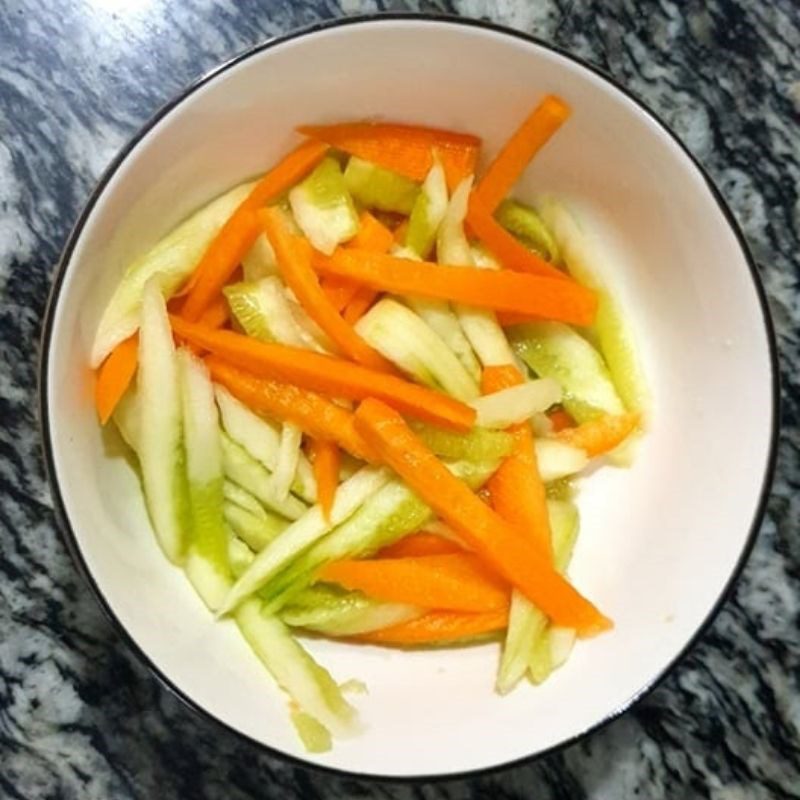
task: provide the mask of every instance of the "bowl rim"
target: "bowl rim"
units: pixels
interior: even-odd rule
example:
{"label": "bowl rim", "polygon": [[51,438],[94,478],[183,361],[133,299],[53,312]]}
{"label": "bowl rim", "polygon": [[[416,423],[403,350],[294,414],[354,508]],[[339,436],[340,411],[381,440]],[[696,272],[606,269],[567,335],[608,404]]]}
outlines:
{"label": "bowl rim", "polygon": [[[776,337],[767,297],[755,260],[735,216],[707,171],[663,119],[632,92],[604,70],[576,55],[531,34],[485,20],[442,13],[403,12],[384,12],[320,20],[253,45],[196,78],[155,111],[121,148],[98,179],[67,239],[55,270],[45,310],[39,343],[38,384],[38,413],[46,476],[51,492],[55,519],[64,544],[105,615],[127,646],[160,684],[190,710],[276,758],[310,771],[341,777],[400,784],[414,784],[477,777],[524,765],[573,745],[621,716],[654,690],[672,673],[707,631],[729,597],[751,554],[765,515],[776,468],[779,434],[781,376]],[[770,360],[771,391],[769,447],[758,499],[749,528],[747,538],[737,561],[711,608],[683,648],[671,658],[658,674],[623,703],[580,732],[543,750],[486,767],[454,772],[402,776],[352,771],[307,760],[266,744],[233,727],[191,698],[169,679],[137,643],[114,612],[87,565],[70,522],[56,474],[48,412],[49,400],[47,379],[54,319],[62,285],[76,245],[99,199],[113,176],[146,134],[193,93],[223,73],[248,59],[285,42],[341,27],[390,23],[400,21],[440,24],[477,28],[515,38],[561,56],[605,81],[631,101],[676,144],[698,172],[735,237],[748,268],[762,316]]]}

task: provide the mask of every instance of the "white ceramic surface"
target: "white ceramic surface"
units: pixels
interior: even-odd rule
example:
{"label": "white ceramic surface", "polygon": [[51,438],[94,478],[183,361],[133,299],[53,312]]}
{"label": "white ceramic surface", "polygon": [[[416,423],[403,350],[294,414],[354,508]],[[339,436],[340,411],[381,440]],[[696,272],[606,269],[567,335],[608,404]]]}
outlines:
{"label": "white ceramic surface", "polygon": [[286,754],[306,758],[288,721],[285,700],[230,623],[214,624],[184,577],[165,561],[152,535],[133,471],[102,436],[93,412],[88,354],[97,319],[125,265],[198,205],[270,164],[297,141],[291,129],[301,123],[380,117],[469,130],[482,136],[490,154],[544,92],[558,92],[573,106],[574,116],[527,172],[518,193],[550,192],[572,201],[598,221],[618,255],[608,279],[630,309],[655,401],[652,426],[632,470],[602,469],[586,482],[580,498],[583,526],[571,573],[575,583],[617,622],[613,633],[579,644],[568,664],[540,689],[525,685],[503,699],[492,692],[498,645],[409,653],[315,641],[309,647],[338,679],[361,678],[370,694],[354,698],[367,729],[313,762],[358,773],[403,776],[459,773],[510,762],[568,741],[624,708],[659,676],[707,619],[747,546],[769,461],[773,399],[768,339],[751,272],[736,235],[699,170],[663,128],[629,97],[592,71],[531,41],[486,28],[437,21],[387,20],[336,26],[273,44],[236,62],[190,93],[147,130],[108,179],[71,249],[54,303],[45,349],[46,424],[53,474],[76,545],[109,609],[161,674],[195,704],[237,731]]}

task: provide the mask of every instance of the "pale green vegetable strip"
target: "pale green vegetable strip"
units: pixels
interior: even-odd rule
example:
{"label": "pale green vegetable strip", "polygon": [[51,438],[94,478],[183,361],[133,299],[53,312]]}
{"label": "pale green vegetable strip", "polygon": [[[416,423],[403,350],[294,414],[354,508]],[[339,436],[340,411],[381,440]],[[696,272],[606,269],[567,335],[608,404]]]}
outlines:
{"label": "pale green vegetable strip", "polygon": [[221,607],[220,614],[229,612],[248,596],[259,589],[275,574],[334,527],[348,518],[375,492],[379,490],[389,479],[389,473],[385,468],[365,467],[350,479],[339,486],[328,519],[319,506],[314,506],[259,553],[256,559],[246,573],[237,580]]}
{"label": "pale green vegetable strip", "polygon": [[422,259],[427,258],[434,246],[438,229],[447,210],[448,202],[448,195],[444,169],[438,159],[434,159],[434,163],[424,181],[409,218],[409,224],[404,245]]}
{"label": "pale green vegetable strip", "polygon": [[554,264],[560,263],[560,253],[557,242],[535,210],[529,206],[514,200],[507,199],[501,202],[495,214],[497,221],[528,248],[534,251],[544,259]]}
{"label": "pale green vegetable strip", "polygon": [[339,163],[333,157],[326,157],[320,163],[304,180],[290,191],[288,197],[296,223],[313,246],[329,256],[337,245],[351,238],[357,233],[359,225],[358,216],[344,180]]}
{"label": "pale green vegetable strip", "polygon": [[140,433],[140,424],[138,396],[137,391],[132,385],[120,399],[115,409],[112,417],[124,441],[138,456]]}
{"label": "pale green vegetable strip", "polygon": [[356,717],[354,709],[343,697],[337,684],[326,670],[314,661],[310,654],[297,642],[283,623],[276,618],[263,613],[262,604],[256,600],[247,600],[238,610],[235,616],[237,624],[248,643],[282,689],[286,692],[302,711],[316,720],[336,735],[347,735],[353,733],[356,726]]}
{"label": "pale green vegetable strip", "polygon": [[555,322],[539,322],[516,326],[508,331],[515,353],[539,376],[555,379],[563,389],[562,403],[569,413],[580,423],[601,413],[620,414],[625,410],[602,357],[586,339],[567,325]]}
{"label": "pale green vegetable strip", "polygon": [[307,512],[307,506],[300,500],[291,494],[283,498],[276,497],[272,489],[271,473],[242,447],[224,433],[222,439],[223,468],[226,477],[252,494],[266,507],[289,519],[297,519]]}
{"label": "pale green vegetable strip", "polygon": [[554,379],[544,378],[539,380],[529,381],[469,401],[469,405],[477,412],[476,424],[483,427],[504,429],[512,425],[528,420],[535,414],[546,410],[561,399],[561,390],[559,385]]}
{"label": "pale green vegetable strip", "polygon": [[229,528],[227,532],[228,538],[228,559],[233,577],[237,577],[243,573],[252,562],[255,556],[253,552],[247,544],[236,536]]}
{"label": "pale green vegetable strip", "polygon": [[[261,595],[269,602],[271,611],[281,607],[292,597],[311,583],[318,568],[327,563],[344,558],[351,558],[368,556],[432,521],[434,517],[432,510],[409,488],[398,480],[392,480],[367,500],[359,510],[308,551],[297,558],[285,569],[267,584]],[[499,461],[477,463],[461,461],[447,465],[449,469],[475,489],[479,488],[497,468]]]}
{"label": "pale green vegetable strip", "polygon": [[223,515],[223,477],[219,422],[212,384],[205,365],[187,349],[180,349],[177,354],[178,369],[180,378],[187,479],[192,523],[190,539],[185,566],[187,575],[205,603],[212,610],[216,609],[232,584],[232,575],[228,558],[228,540]]}
{"label": "pale green vegetable strip", "polygon": [[620,304],[603,285],[602,276],[607,270],[601,265],[605,257],[600,242],[587,235],[567,208],[557,201],[546,199],[537,207],[544,222],[552,232],[561,250],[564,261],[570,273],[580,282],[596,290],[598,294],[598,309],[593,329],[617,391],[627,409],[647,413],[650,405],[650,391],[636,349],[633,336]]}
{"label": "pale green vegetable strip", "polygon": [[355,331],[384,356],[420,382],[449,394],[463,402],[480,396],[478,384],[466,370],[455,355],[435,332],[412,310],[390,298],[382,298],[356,323]]}
{"label": "pale green vegetable strip", "polygon": [[505,431],[474,427],[466,433],[457,433],[424,423],[412,420],[409,425],[428,447],[437,455],[443,458],[476,462],[494,461],[507,457],[513,448],[513,436]]}
{"label": "pale green vegetable strip", "polygon": [[394,172],[353,156],[349,160],[344,172],[344,179],[351,196],[363,206],[382,211],[410,214],[420,191],[419,185],[407,178]]}
{"label": "pale green vegetable strip", "polygon": [[548,635],[550,647],[550,658],[552,670],[555,670],[564,664],[568,658],[572,650],[576,640],[576,632],[574,629],[555,626],[551,626],[548,630]]}
{"label": "pale green vegetable strip", "polygon": [[284,500],[288,497],[290,488],[294,482],[301,451],[302,437],[302,430],[295,425],[288,423],[283,423],[276,466],[271,478],[271,491],[278,500]]}
{"label": "pale green vegetable strip", "polygon": [[406,604],[381,602],[368,597],[360,592],[350,592],[330,584],[319,584],[304,590],[293,598],[292,603],[281,611],[281,620],[293,627],[300,627],[329,636],[354,636],[404,622],[418,617],[425,613],[425,609]]}
{"label": "pale green vegetable strip", "polygon": [[291,709],[290,718],[307,752],[312,753],[321,753],[329,751],[333,745],[330,733],[327,728],[310,715],[297,709]]}
{"label": "pale green vegetable strip", "polygon": [[[492,311],[456,304],[454,310],[460,324],[461,328],[481,363],[484,367],[514,363],[514,358],[504,332]],[[472,251],[464,231],[463,222],[467,212],[469,196],[472,185],[472,175],[462,181],[453,193],[446,212],[438,231],[437,240],[437,259],[439,263],[451,265],[482,266],[473,261]]]}
{"label": "pale green vegetable strip", "polygon": [[145,285],[151,277],[157,276],[156,281],[162,295],[170,297],[192,273],[210,243],[233,212],[249,193],[254,184],[248,183],[236,187],[199,210],[178,226],[144,254],[135,259],[125,271],[103,313],[93,342],[90,363],[93,368],[98,367],[115,346],[133,334],[139,327],[142,298]]}
{"label": "pale green vegetable strip", "polygon": [[589,461],[587,454],[583,450],[559,441],[539,438],[535,440],[535,451],[540,474],[543,482],[550,483],[578,473],[588,465]]}
{"label": "pale green vegetable strip", "polygon": [[228,504],[234,504],[247,511],[251,514],[262,519],[266,518],[268,512],[258,500],[251,493],[229,480],[225,480],[223,487],[224,501]]}
{"label": "pale green vegetable strip", "polygon": [[270,542],[278,536],[290,525],[290,521],[276,514],[267,511],[265,516],[257,516],[234,503],[226,502],[223,508],[223,514],[226,522],[239,538],[245,542],[253,551],[260,552]]}
{"label": "pale green vegetable strip", "polygon": [[265,234],[260,234],[251,248],[242,260],[243,275],[246,282],[256,281],[262,278],[278,274],[277,260],[273,249]]}
{"label": "pale green vegetable strip", "polygon": [[184,561],[189,523],[189,503],[186,482],[183,445],[181,397],[175,350],[164,299],[157,279],[153,278],[145,285],[141,308],[141,326],[139,338],[138,396],[139,404],[139,455],[146,504],[160,545],[168,559],[177,565]]}
{"label": "pale green vegetable strip", "polygon": [[505,694],[515,687],[528,670],[531,657],[532,649],[545,631],[547,624],[547,617],[521,593],[515,590],[512,594],[508,625],[503,646],[500,666],[496,683],[496,689],[501,694]]}
{"label": "pale green vegetable strip", "polygon": [[[280,445],[280,427],[255,413],[231,394],[224,387],[217,385],[214,390],[222,420],[223,428],[230,438],[246,450],[249,455],[267,469],[272,472],[277,464]],[[291,490],[308,503],[316,502],[316,484],[311,466],[305,454],[299,453],[295,480]]]}
{"label": "pale green vegetable strip", "polygon": [[295,347],[310,349],[319,352],[329,352],[322,343],[322,337],[315,336],[311,326],[300,321],[306,313],[293,301],[288,298],[285,287],[279,277],[269,276],[256,281],[232,284],[224,288],[224,293],[234,317],[248,336],[264,341],[273,341]]}

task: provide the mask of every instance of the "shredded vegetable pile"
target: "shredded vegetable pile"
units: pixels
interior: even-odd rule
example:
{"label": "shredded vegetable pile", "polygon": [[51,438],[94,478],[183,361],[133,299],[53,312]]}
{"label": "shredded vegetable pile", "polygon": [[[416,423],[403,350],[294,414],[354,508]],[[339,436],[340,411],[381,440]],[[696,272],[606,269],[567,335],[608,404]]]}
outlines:
{"label": "shredded vegetable pile", "polygon": [[291,717],[308,751],[323,751],[356,725],[356,712],[337,681],[312,658],[297,636],[307,632],[349,641],[352,646],[454,646],[490,636],[503,641],[496,690],[505,694],[526,677],[539,684],[566,660],[576,638],[605,632],[613,623],[565,575],[579,530],[574,478],[598,457],[621,463],[629,440],[641,430],[644,386],[623,315],[593,268],[593,249],[568,210],[552,198],[531,206],[509,197],[519,176],[571,114],[566,102],[549,94],[532,112],[475,180],[481,142],[473,135],[409,125],[361,122],[300,127],[303,142],[257,181],[236,187],[194,214],[128,267],[101,320],[92,352],[99,421],[113,421],[136,456],[147,509],[162,552],[184,572],[219,624],[234,622],[290,701]]}

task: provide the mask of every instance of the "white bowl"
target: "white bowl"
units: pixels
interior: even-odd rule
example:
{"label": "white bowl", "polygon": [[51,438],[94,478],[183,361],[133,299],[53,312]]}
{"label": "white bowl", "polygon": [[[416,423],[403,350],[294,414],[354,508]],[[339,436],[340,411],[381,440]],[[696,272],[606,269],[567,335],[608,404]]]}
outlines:
{"label": "white bowl", "polygon": [[[748,553],[762,513],[774,457],[777,371],[768,315],[755,268],[733,217],[699,165],[656,117],[597,70],[528,37],[485,24],[449,19],[384,17],[326,24],[264,43],[207,75],[161,111],[121,153],[98,184],[67,245],[54,285],[42,342],[41,401],[45,450],[55,499],[68,540],[102,604],[155,674],[191,706],[274,751],[345,772],[398,777],[453,775],[508,764],[569,742],[627,709],[673,665],[713,615]],[[549,192],[564,197],[595,219],[618,254],[609,282],[630,310],[654,398],[652,425],[632,470],[602,469],[586,481],[580,498],[583,526],[571,574],[578,587],[616,621],[614,632],[579,644],[568,664],[540,688],[525,685],[502,699],[493,692],[497,644],[410,653],[315,640],[309,646],[338,679],[363,678],[370,694],[356,699],[367,730],[320,757],[306,757],[287,719],[286,702],[231,623],[215,625],[182,574],[166,562],[152,534],[134,472],[97,425],[91,399],[90,346],[100,312],[126,265],[202,202],[269,165],[296,142],[295,124],[379,117],[473,131],[491,154],[544,92],[558,92],[572,105],[575,114],[527,171],[518,193]]]}

